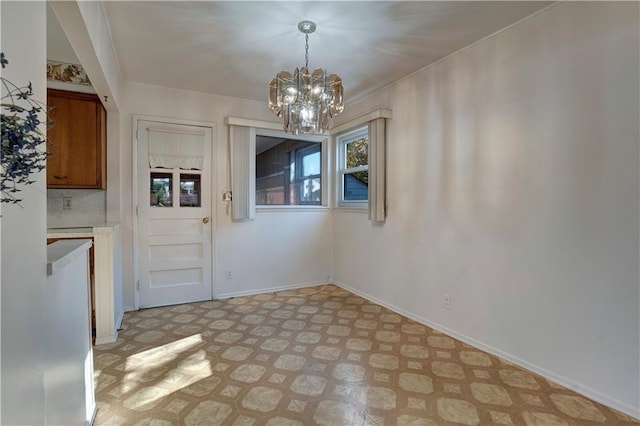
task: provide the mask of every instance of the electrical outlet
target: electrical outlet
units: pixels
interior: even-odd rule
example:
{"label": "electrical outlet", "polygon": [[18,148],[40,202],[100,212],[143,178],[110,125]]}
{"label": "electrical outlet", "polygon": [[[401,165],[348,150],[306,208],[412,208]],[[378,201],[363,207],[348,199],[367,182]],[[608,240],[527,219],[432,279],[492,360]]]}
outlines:
{"label": "electrical outlet", "polygon": [[451,308],[451,296],[445,294],[443,300],[443,302],[445,309],[450,310]]}
{"label": "electrical outlet", "polygon": [[232,279],[233,277],[232,270],[228,269],[226,269],[225,272],[225,278],[228,279]]}
{"label": "electrical outlet", "polygon": [[70,197],[63,197],[63,210],[72,210],[72,198]]}

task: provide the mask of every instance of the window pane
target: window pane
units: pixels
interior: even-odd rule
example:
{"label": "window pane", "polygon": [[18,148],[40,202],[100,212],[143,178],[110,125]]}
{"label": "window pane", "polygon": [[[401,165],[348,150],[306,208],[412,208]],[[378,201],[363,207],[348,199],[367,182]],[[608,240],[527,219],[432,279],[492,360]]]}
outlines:
{"label": "window pane", "polygon": [[364,171],[360,172],[350,173],[344,175],[343,186],[344,190],[343,199],[346,201],[364,201],[368,200],[368,171]]}
{"label": "window pane", "polygon": [[157,207],[172,207],[172,173],[162,173],[152,172],[150,178],[150,206]]}
{"label": "window pane", "polygon": [[321,204],[321,180],[322,162],[321,143],[262,136],[258,135],[256,139],[256,205],[286,205]]}
{"label": "window pane", "polygon": [[352,168],[356,167],[365,166],[368,164],[368,139],[369,138],[365,137],[346,144],[346,168]]}
{"label": "window pane", "polygon": [[320,204],[321,198],[321,193],[320,178],[313,178],[311,179],[305,179],[300,182],[300,192],[301,204]]}
{"label": "window pane", "polygon": [[200,193],[201,183],[201,176],[198,174],[180,174],[180,207],[200,207],[201,205]]}
{"label": "window pane", "polygon": [[313,153],[309,154],[303,156],[303,172],[302,176],[307,177],[307,176],[318,175],[320,174],[321,160],[320,152],[318,151]]}

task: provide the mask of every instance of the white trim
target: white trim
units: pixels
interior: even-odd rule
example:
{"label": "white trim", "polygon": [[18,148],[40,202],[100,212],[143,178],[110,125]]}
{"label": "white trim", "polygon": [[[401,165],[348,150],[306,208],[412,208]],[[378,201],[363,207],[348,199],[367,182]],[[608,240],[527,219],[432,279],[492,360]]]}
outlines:
{"label": "white trim", "polygon": [[115,343],[117,340],[117,333],[112,334],[114,335],[105,336],[99,337],[101,338],[96,337],[94,344],[96,346],[100,345],[105,344]]}
{"label": "white trim", "polygon": [[85,422],[85,426],[91,426],[94,424],[96,416],[97,416],[98,409],[97,405],[94,400],[93,406],[94,405],[92,412],[91,418],[86,420]]}
{"label": "white trim", "polygon": [[114,290],[114,239],[113,232],[108,233],[100,232],[93,235],[94,255],[94,267],[95,285],[94,289],[96,330],[96,344],[117,339],[117,334],[115,320],[114,303],[115,297]]}
{"label": "white trim", "polygon": [[150,127],[149,126],[148,131],[155,132],[159,132],[177,134],[191,135],[200,136],[205,136],[207,132],[189,131],[182,131],[157,128]]}
{"label": "white trim", "polygon": [[100,337],[96,336],[94,345],[108,344],[117,342],[119,330],[121,329],[124,318],[124,312],[125,311],[121,312],[116,320],[113,334],[111,335],[100,336]]}
{"label": "white trim", "polygon": [[53,80],[47,80],[47,88],[76,92],[81,93],[98,94],[92,86],[87,86],[69,83],[62,82]]}
{"label": "white trim", "polygon": [[415,315],[408,311],[363,292],[343,283],[334,281],[333,284],[368,300],[433,329],[448,335],[462,342],[501,358],[537,374],[588,398],[614,409],[618,410],[637,419],[640,419],[640,409],[634,407],[610,397],[583,385],[528,362],[520,358],[483,343],[449,328],[420,316]]}
{"label": "white trim", "polygon": [[331,172],[329,161],[330,158],[329,153],[329,148],[330,144],[328,138],[323,138],[321,142],[321,173],[320,177],[321,187],[321,203],[322,207],[328,208],[330,205],[330,192],[329,190],[331,182],[330,177]]}
{"label": "white trim", "polygon": [[132,132],[132,167],[132,192],[131,196],[132,202],[131,210],[132,224],[132,258],[134,301],[134,305],[132,310],[136,310],[140,309],[139,290],[137,283],[139,283],[139,269],[138,265],[139,261],[138,248],[138,184],[137,180],[138,146],[138,122],[143,120],[142,116],[133,115],[131,128]]}
{"label": "white trim", "polygon": [[351,213],[364,214],[368,214],[368,206],[359,207],[353,206],[347,206],[343,207],[337,207],[333,210],[338,213]]}
{"label": "white trim", "polygon": [[328,211],[331,209],[329,207],[320,205],[309,205],[311,206],[303,205],[261,205],[256,207],[256,212],[260,213],[283,212],[311,212]]}
{"label": "white trim", "polygon": [[[228,116],[225,121],[225,125],[229,126],[232,125],[265,129],[278,130],[284,132],[282,123],[264,121],[260,120],[250,119],[231,116]],[[297,134],[293,136],[297,138]]]}
{"label": "white trim", "polygon": [[368,213],[368,201],[362,201],[358,202],[354,201],[347,202],[342,202],[337,205],[336,208],[337,211],[351,211],[361,213]]}
{"label": "white trim", "polygon": [[348,121],[340,125],[328,130],[326,134],[308,135],[295,135],[285,132],[281,123],[230,116],[225,119],[225,125],[229,126],[233,125],[249,127],[253,127],[257,129],[263,129],[280,131],[292,138],[296,139],[306,137],[325,137],[334,135],[354,127],[365,124],[370,121],[380,118],[392,118],[392,110],[388,109],[378,109],[364,115]]}
{"label": "white trim", "polygon": [[[368,171],[368,163],[367,165],[341,169],[341,174],[350,174],[359,172],[364,171]],[[352,143],[354,142],[352,142],[348,142],[344,144]]]}
{"label": "white trim", "polygon": [[213,299],[217,300],[256,295],[260,294],[273,293],[289,290],[291,290],[312,287],[316,286],[321,285],[331,284],[331,282],[319,281],[312,282],[304,283],[258,289],[259,290],[250,290],[235,292],[223,293],[215,295]]}
{"label": "white trim", "polygon": [[388,109],[378,109],[364,115],[348,121],[338,126],[334,127],[329,131],[330,135],[335,135],[341,132],[355,128],[353,127],[364,125],[369,122],[379,118],[392,118],[392,110]]}
{"label": "white trim", "polygon": [[327,141],[329,136],[320,134],[321,135],[295,135],[288,133],[281,129],[270,129],[262,127],[256,127],[256,136],[264,136],[278,138],[289,139],[312,142],[321,143]]}
{"label": "white trim", "polygon": [[369,158],[367,161],[367,165],[358,167],[346,168],[346,145],[352,143],[366,137],[368,150],[370,147],[369,127],[365,124],[341,134],[335,137],[336,155],[336,195],[335,200],[336,204],[336,208],[340,209],[345,208],[364,209],[368,209],[369,203],[369,196],[364,200],[344,200],[344,178],[346,174],[350,174],[361,171],[365,171],[369,172]]}
{"label": "white trim", "polygon": [[124,311],[122,311],[116,320],[116,331],[115,329],[116,338],[117,340],[118,331],[122,328],[122,324],[124,319]]}

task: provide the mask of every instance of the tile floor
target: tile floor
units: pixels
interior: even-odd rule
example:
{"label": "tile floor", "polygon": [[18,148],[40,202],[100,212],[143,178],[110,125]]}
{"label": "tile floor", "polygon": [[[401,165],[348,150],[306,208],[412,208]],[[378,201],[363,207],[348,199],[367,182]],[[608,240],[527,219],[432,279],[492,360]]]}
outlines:
{"label": "tile floor", "polygon": [[640,423],[500,359],[476,349],[334,286],[327,286],[279,293],[144,310],[127,314],[117,343],[95,347],[94,355],[98,412],[95,425],[133,424],[138,425],[399,425],[627,425]]}

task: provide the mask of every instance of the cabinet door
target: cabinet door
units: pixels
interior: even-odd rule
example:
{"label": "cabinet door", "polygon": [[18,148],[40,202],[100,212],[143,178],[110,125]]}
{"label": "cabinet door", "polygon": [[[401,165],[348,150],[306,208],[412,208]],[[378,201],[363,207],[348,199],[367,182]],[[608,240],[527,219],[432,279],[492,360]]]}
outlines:
{"label": "cabinet door", "polygon": [[51,154],[47,162],[47,186],[51,188],[104,188],[104,166],[105,154],[104,149],[106,141],[105,132],[105,112],[97,96],[53,90],[48,91],[48,104],[53,125],[48,131],[49,150]]}

